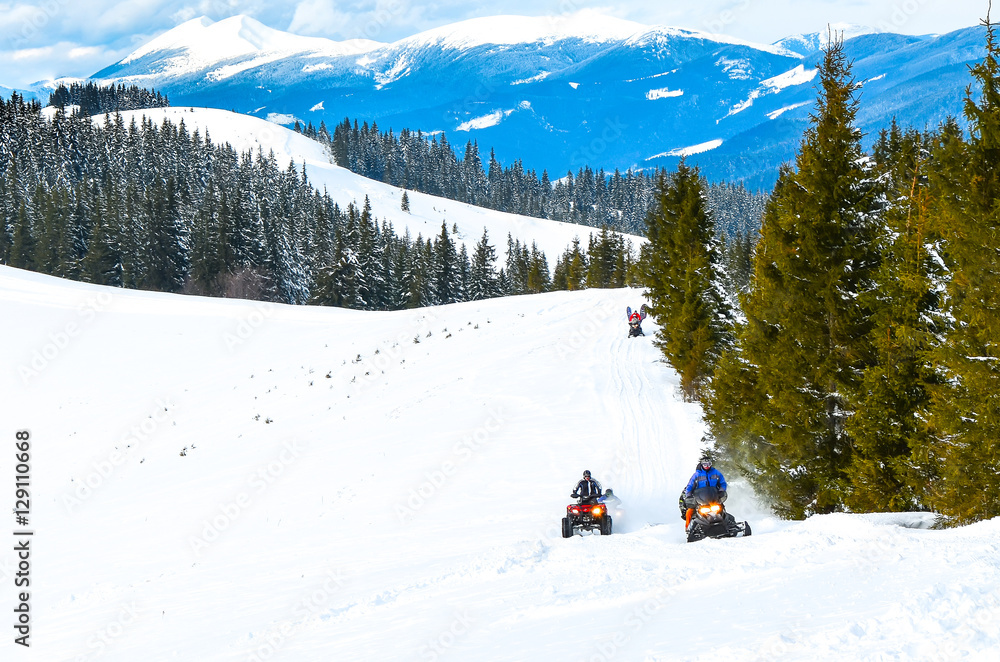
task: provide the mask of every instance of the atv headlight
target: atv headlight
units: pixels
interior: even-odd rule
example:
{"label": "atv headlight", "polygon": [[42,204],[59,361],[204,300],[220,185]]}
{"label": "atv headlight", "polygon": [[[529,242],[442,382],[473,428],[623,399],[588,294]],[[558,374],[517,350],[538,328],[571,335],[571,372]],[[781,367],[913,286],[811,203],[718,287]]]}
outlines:
{"label": "atv headlight", "polygon": [[592,509],[592,512],[593,516],[597,517],[601,516],[602,512],[603,512],[601,506],[597,506]]}
{"label": "atv headlight", "polygon": [[699,513],[702,515],[709,515],[712,511],[712,507],[707,505],[703,506],[699,506]]}
{"label": "atv headlight", "polygon": [[721,510],[722,508],[721,504],[712,504],[710,508],[711,508],[711,512],[714,514],[718,514]]}

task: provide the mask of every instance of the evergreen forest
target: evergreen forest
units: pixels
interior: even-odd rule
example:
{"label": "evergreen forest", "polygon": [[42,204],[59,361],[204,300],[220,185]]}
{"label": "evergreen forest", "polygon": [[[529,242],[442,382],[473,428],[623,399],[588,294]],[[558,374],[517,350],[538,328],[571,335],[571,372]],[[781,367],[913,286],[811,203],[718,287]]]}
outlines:
{"label": "evergreen forest", "polygon": [[[367,200],[338,204],[327,191],[317,191],[300,165],[277,163],[273,154],[244,153],[166,120],[157,126],[146,118],[126,124],[119,113],[108,112],[96,121],[79,112],[66,113],[58,104],[49,112],[15,94],[0,106],[0,263],[56,276],[112,286],[376,310],[415,307],[563,288],[623,286],[634,264],[631,242],[612,229],[602,228],[583,246],[575,244],[552,265],[538,247],[519,238],[481,236],[476,244],[456,241],[455,228],[443,223],[440,232],[427,237],[397,231],[392,219],[374,219]],[[105,108],[127,106],[141,96],[129,88],[106,88],[94,97],[94,87],[73,87],[56,90],[68,106],[92,96]],[[399,217],[406,218],[406,197]]]}
{"label": "evergreen forest", "polygon": [[638,263],[652,312],[663,321],[657,340],[668,362],[679,372],[685,398],[702,402],[709,431],[703,443],[728,469],[744,477],[777,514],[791,519],[832,512],[934,511],[952,525],[1000,516],[1000,288],[996,269],[1000,246],[1000,55],[993,25],[986,20],[987,55],[971,69],[964,114],[971,128],[965,136],[954,119],[927,131],[886,127],[866,154],[854,121],[862,101],[841,43],[831,39],[819,71],[818,98],[794,164],[783,166],[753,246],[741,241],[727,258],[697,169],[684,165],[658,181],[658,201],[648,220],[648,239]]}

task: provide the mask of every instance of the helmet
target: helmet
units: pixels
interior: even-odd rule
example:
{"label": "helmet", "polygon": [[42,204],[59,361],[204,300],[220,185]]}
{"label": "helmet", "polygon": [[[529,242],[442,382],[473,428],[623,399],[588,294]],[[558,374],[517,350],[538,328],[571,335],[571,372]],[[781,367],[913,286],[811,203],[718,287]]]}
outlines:
{"label": "helmet", "polygon": [[609,488],[605,490],[605,495],[609,496],[613,496],[614,495],[612,490],[613,489]]}
{"label": "helmet", "polygon": [[712,460],[708,456],[704,456],[699,460],[699,464],[705,469],[708,469],[712,467]]}
{"label": "helmet", "polygon": [[584,470],[583,475],[583,477],[587,478],[591,477],[591,472],[588,470]]}

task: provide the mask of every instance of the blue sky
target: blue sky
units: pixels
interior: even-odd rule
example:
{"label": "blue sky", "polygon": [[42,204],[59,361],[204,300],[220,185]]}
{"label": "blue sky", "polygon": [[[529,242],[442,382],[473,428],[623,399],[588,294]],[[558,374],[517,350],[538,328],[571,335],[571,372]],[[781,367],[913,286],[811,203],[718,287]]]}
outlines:
{"label": "blue sky", "polygon": [[845,22],[871,26],[881,30],[911,34],[939,33],[973,25],[986,14],[987,0],[701,0],[695,3],[690,0],[516,0],[504,3],[502,12],[495,9],[497,3],[478,0],[435,0],[431,2],[408,0],[180,0],[46,0],[31,2],[0,2],[0,85],[24,87],[37,80],[59,76],[86,76],[121,58],[144,42],[186,20],[204,15],[217,20],[237,14],[247,14],[274,28],[300,34],[342,39],[362,37],[388,42],[455,21],[500,13],[524,15],[553,15],[591,9],[649,25],[663,24],[727,34],[752,41],[770,43],[788,35],[821,30],[828,22]]}

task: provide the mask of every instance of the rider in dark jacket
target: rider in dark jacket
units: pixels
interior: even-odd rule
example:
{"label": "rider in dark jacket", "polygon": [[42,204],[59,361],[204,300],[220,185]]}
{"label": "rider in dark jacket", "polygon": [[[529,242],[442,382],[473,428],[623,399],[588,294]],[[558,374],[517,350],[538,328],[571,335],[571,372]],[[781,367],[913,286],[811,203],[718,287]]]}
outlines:
{"label": "rider in dark jacket", "polygon": [[588,469],[583,472],[583,478],[578,483],[571,496],[574,498],[582,498],[592,496],[599,496],[603,493],[600,483],[591,477],[591,473]]}

